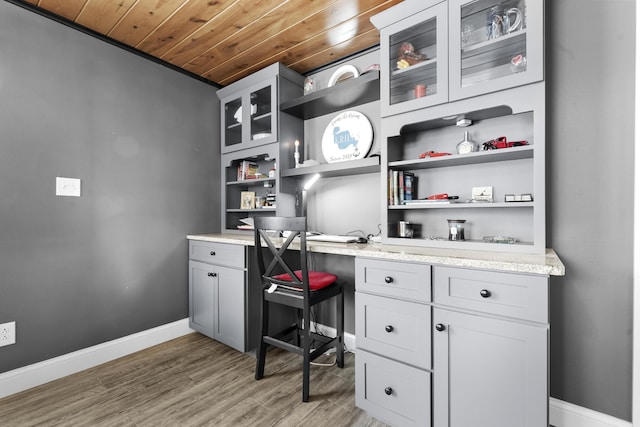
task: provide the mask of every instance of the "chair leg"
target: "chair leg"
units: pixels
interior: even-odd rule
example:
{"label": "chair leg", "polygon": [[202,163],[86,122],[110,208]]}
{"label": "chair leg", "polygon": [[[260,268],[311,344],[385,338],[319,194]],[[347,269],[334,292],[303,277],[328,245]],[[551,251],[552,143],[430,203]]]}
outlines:
{"label": "chair leg", "polygon": [[258,347],[258,352],[256,362],[255,379],[260,380],[264,376],[264,372],[266,355],[266,349],[267,345],[264,340],[264,336],[268,335],[269,303],[263,299],[262,304],[262,312],[260,337],[260,341]]}
{"label": "chair leg", "polygon": [[339,338],[336,349],[336,363],[339,368],[344,368],[344,292],[342,292],[336,296],[337,300],[337,317],[336,323],[337,335]]}
{"label": "chair leg", "polygon": [[309,310],[305,310],[304,321],[303,319],[304,324],[302,332],[303,340],[302,346],[303,346],[303,391],[302,402],[308,402],[309,398],[309,388],[310,366],[311,337],[310,332],[310,327]]}

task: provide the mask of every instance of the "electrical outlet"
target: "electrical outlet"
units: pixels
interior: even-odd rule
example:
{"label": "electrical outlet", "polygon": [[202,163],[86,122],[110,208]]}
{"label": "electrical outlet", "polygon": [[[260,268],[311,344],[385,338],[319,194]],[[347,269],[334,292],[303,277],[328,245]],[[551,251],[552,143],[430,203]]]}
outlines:
{"label": "electrical outlet", "polygon": [[16,340],[16,333],[15,335],[16,328],[15,321],[6,323],[0,325],[0,347],[10,345],[15,344]]}

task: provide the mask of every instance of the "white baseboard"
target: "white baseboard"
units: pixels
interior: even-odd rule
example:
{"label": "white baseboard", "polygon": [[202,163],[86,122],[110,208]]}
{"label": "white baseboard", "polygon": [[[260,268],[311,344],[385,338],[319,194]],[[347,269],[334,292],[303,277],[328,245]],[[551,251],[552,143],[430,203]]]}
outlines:
{"label": "white baseboard", "polygon": [[[326,335],[333,336],[336,334],[336,329],[322,324],[312,323],[310,330],[313,332],[317,332],[318,331]],[[356,348],[355,339],[355,335],[344,331],[344,343],[347,351],[355,352]]]}
{"label": "white baseboard", "polygon": [[189,327],[187,318],[121,338],[67,354],[0,374],[0,398],[8,396],[28,389],[101,364],[193,332]]}
{"label": "white baseboard", "polygon": [[550,424],[556,427],[631,427],[632,423],[595,411],[566,402],[551,397],[549,405]]}

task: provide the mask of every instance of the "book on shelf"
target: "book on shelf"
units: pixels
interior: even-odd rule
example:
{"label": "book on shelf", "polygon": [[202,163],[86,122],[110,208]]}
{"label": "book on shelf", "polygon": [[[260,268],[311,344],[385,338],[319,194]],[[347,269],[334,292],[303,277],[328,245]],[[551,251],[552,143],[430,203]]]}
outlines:
{"label": "book on shelf", "polygon": [[406,171],[389,170],[388,179],[388,205],[400,205],[405,204],[405,201],[409,201],[414,199],[416,194],[416,189],[417,179],[414,173]]}
{"label": "book on shelf", "polygon": [[238,161],[237,181],[242,181],[248,179],[254,179],[259,176],[258,167],[259,169],[258,163],[246,160]]}

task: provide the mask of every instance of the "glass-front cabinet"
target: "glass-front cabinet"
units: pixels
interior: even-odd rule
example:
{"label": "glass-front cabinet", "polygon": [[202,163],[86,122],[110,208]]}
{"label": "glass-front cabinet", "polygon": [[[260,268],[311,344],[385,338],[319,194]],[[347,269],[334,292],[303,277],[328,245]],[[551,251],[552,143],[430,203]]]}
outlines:
{"label": "glass-front cabinet", "polygon": [[504,1],[490,0],[449,0],[450,31],[449,35],[450,55],[450,96],[452,100],[460,99],[543,80],[543,0],[508,0]]}
{"label": "glass-front cabinet", "polygon": [[381,72],[381,99],[388,115],[395,114],[448,101],[447,28],[446,24],[447,8],[446,3],[441,3],[428,9],[412,15],[406,19],[381,29],[381,52],[382,57]]}
{"label": "glass-front cabinet", "polygon": [[381,49],[381,110],[384,117],[541,81],[544,77],[543,48],[543,0],[452,0],[444,1],[407,0],[370,19],[380,31]]}
{"label": "glass-front cabinet", "polygon": [[277,105],[275,101],[277,97],[277,79],[273,77],[266,82],[258,84],[253,87],[222,100],[223,130],[221,134],[222,152],[224,153],[275,142],[277,138]]}

